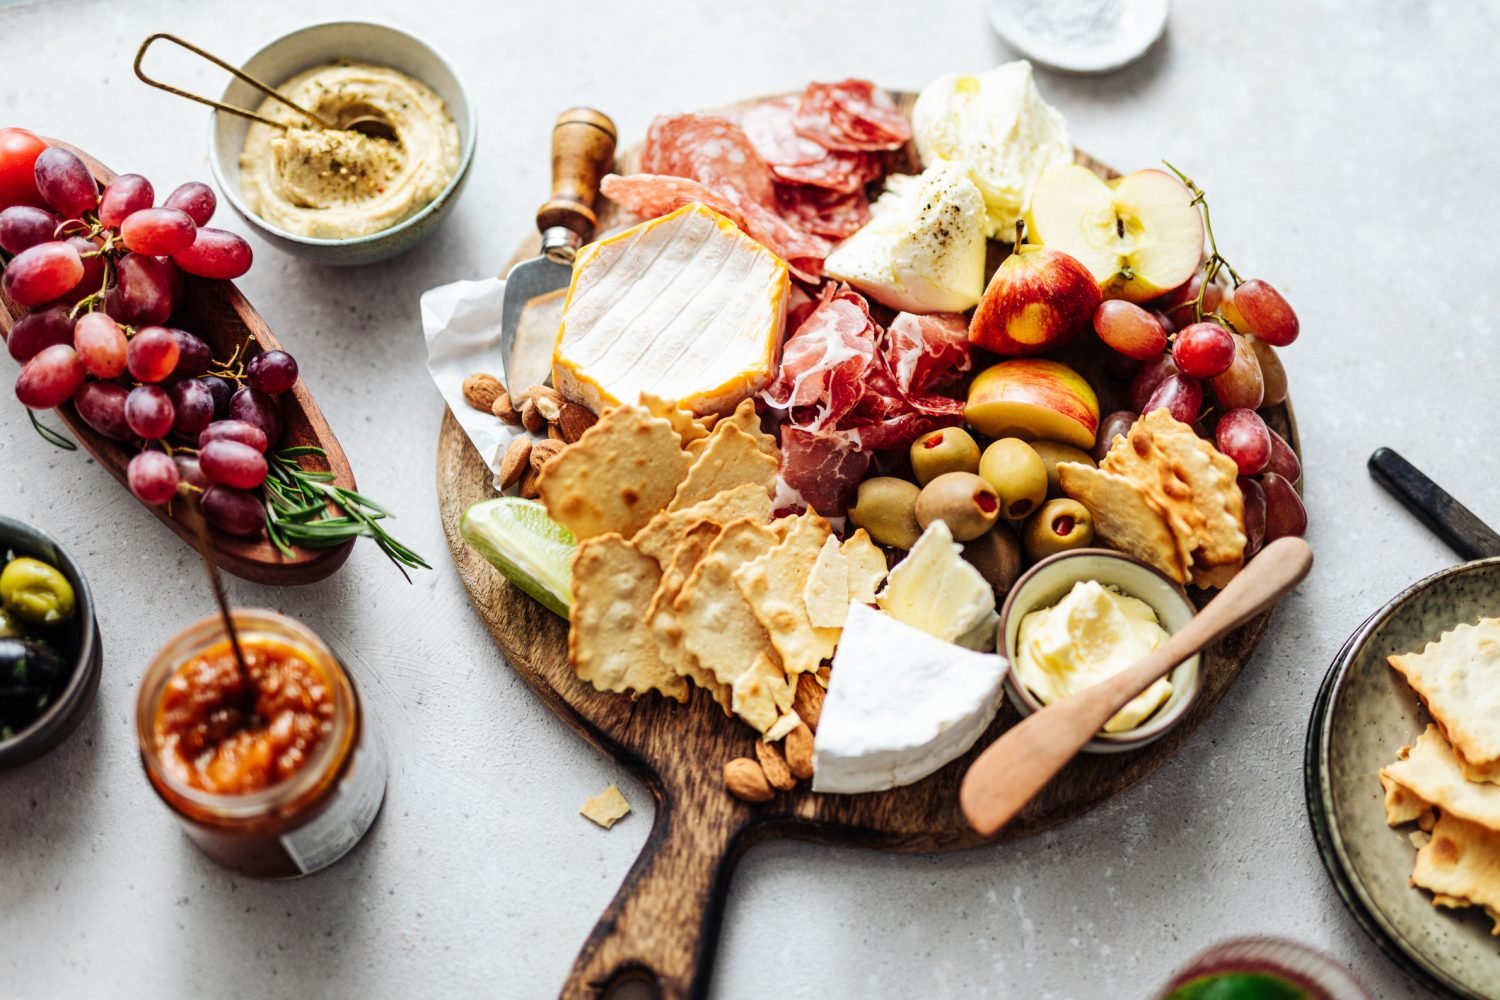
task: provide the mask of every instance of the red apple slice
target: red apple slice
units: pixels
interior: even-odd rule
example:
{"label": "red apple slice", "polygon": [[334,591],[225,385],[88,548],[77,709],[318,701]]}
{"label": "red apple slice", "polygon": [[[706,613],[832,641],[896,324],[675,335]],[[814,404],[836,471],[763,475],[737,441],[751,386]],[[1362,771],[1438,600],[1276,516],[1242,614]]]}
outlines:
{"label": "red apple slice", "polygon": [[1064,364],[1046,359],[1017,359],[999,363],[983,371],[973,380],[965,410],[965,420],[979,432],[993,438],[1015,436],[1030,440],[1056,441],[1085,450],[1093,448],[1100,418],[1098,400],[1091,386],[1078,372]]}

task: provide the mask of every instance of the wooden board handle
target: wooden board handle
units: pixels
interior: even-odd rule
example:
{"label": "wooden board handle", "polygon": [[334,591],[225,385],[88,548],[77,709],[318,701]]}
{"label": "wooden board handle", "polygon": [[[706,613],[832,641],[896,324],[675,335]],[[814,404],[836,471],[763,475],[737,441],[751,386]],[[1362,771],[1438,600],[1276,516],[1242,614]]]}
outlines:
{"label": "wooden board handle", "polygon": [[555,122],[552,140],[552,186],[550,199],[537,211],[537,226],[542,231],[556,227],[569,229],[587,242],[598,223],[594,207],[602,177],[613,161],[617,135],[615,125],[609,117],[594,109],[579,107],[564,111]]}
{"label": "wooden board handle", "polygon": [[736,843],[748,812],[719,788],[718,797],[726,801],[724,811],[695,804],[692,817],[679,813],[668,800],[660,799],[650,837],[614,899],[599,920],[577,958],[562,991],[565,1000],[613,996],[615,988],[636,979],[655,985],[656,995],[664,1000],[685,1000],[706,996],[731,873],[740,851]]}

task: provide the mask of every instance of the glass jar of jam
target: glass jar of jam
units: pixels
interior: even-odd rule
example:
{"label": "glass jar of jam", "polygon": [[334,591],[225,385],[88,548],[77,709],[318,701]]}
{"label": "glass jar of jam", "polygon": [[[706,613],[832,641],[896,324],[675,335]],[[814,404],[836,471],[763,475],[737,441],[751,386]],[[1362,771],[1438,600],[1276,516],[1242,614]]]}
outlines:
{"label": "glass jar of jam", "polygon": [[148,779],[199,848],[219,863],[249,876],[293,878],[330,866],[356,845],[373,823],[383,801],[387,770],[381,747],[368,730],[353,680],[330,649],[301,623],[267,610],[234,611],[236,631],[249,675],[241,671],[220,617],[207,618],[187,627],[171,639],[150,665],[138,695],[136,716],[139,746]]}

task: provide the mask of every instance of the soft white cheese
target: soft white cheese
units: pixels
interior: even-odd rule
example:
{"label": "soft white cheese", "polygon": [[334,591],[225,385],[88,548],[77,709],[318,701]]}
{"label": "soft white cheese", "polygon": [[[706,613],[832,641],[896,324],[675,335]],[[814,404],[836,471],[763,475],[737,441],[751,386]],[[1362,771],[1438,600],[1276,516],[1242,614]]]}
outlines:
{"label": "soft white cheese", "polygon": [[892,175],[885,191],[872,206],[870,221],[836,248],[825,261],[825,273],[846,282],[889,307],[916,313],[961,312],[977,305],[985,289],[985,201],[963,165],[940,163],[918,175]]}
{"label": "soft white cheese", "polygon": [[955,542],[945,522],[935,520],[924,532],[902,561],[890,571],[885,586],[877,596],[877,605],[896,619],[944,641],[983,651],[995,649],[997,617],[993,589],[975,567],[962,558],[962,546]]}
{"label": "soft white cheese", "polygon": [[946,162],[963,163],[982,194],[988,209],[987,235],[1011,240],[1016,222],[1024,216],[1038,177],[1051,165],[1073,162],[1073,153],[1063,116],[1039,97],[1030,63],[1022,59],[974,76],[944,75],[922,90],[912,111],[914,139],[924,167]]}
{"label": "soft white cheese", "polygon": [[829,686],[815,737],[813,791],[852,794],[884,790],[916,782],[965,753],[990,725],[998,707],[1007,662],[1000,655],[971,652],[935,638],[856,601],[850,607],[843,635],[833,662]]}

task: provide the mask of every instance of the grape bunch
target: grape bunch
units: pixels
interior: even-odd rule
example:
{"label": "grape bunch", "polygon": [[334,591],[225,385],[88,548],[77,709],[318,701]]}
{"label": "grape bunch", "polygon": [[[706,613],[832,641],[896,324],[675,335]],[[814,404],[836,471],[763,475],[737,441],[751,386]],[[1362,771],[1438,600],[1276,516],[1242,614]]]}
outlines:
{"label": "grape bunch", "polygon": [[276,397],[290,390],[298,377],[297,362],[283,350],[264,351],[245,359],[244,344],[228,360],[216,360],[207,342],[191,332],[167,325],[184,290],[184,274],[211,279],[233,279],[250,269],[251,246],[236,234],[208,227],[217,203],[212,189],[198,182],[185,183],[157,205],[151,182],[137,174],[120,174],[100,191],[87,165],[76,155],[18,128],[0,129],[0,249],[6,254],[0,286],[13,302],[29,310],[16,322],[6,343],[10,354],[23,365],[14,387],[19,402],[36,411],[72,402],[79,417],[101,435],[139,448],[127,467],[129,489],[146,504],[165,505],[180,492],[197,494],[209,523],[231,535],[253,538],[263,531],[267,512],[259,492],[268,474],[267,454],[284,430]]}
{"label": "grape bunch", "polygon": [[1277,537],[1304,535],[1307,523],[1306,510],[1295,488],[1301,474],[1299,459],[1286,440],[1269,427],[1258,410],[1285,402],[1288,390],[1287,376],[1276,350],[1296,340],[1301,328],[1295,312],[1278,290],[1261,279],[1242,280],[1217,249],[1204,194],[1191,180],[1178,172],[1203,213],[1210,248],[1201,270],[1194,277],[1147,308],[1120,300],[1106,300],[1097,308],[1092,325],[1100,340],[1117,355],[1110,370],[1129,374],[1128,409],[1109,414],[1101,423],[1096,458],[1102,458],[1116,436],[1123,435],[1138,416],[1164,407],[1176,420],[1197,426],[1238,468],[1247,538],[1246,558]]}

